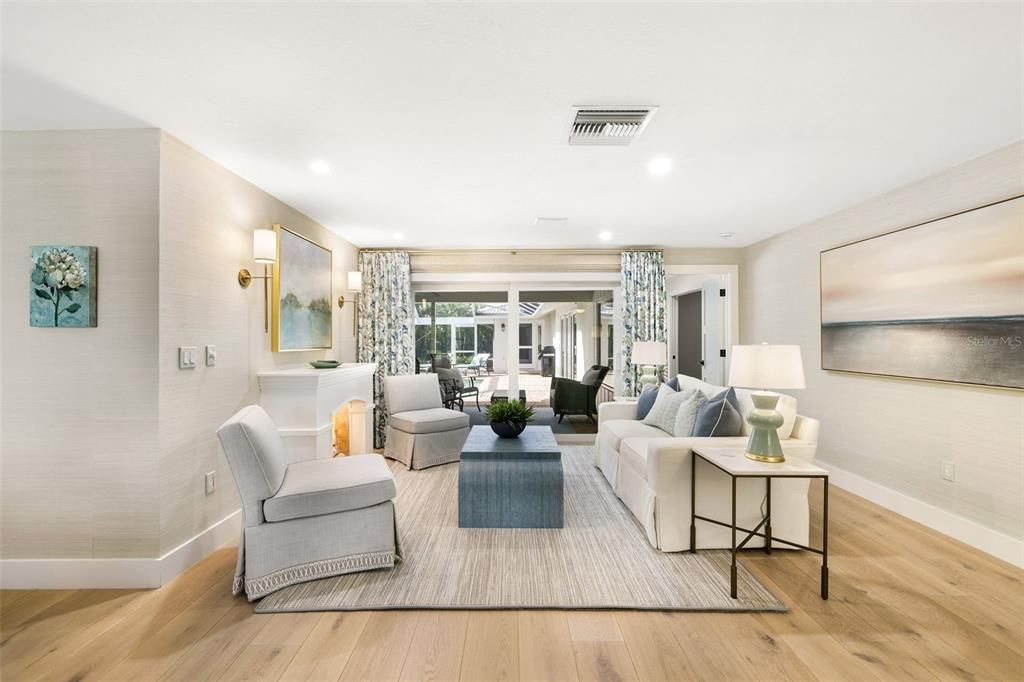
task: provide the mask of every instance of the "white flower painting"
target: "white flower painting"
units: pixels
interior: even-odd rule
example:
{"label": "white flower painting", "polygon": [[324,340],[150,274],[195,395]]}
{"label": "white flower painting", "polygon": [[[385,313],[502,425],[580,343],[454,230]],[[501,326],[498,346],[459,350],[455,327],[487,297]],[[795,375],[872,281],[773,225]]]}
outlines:
{"label": "white flower painting", "polygon": [[97,248],[88,246],[36,246],[31,248],[32,268],[30,286],[30,325],[36,327],[97,327],[97,302],[96,298]]}

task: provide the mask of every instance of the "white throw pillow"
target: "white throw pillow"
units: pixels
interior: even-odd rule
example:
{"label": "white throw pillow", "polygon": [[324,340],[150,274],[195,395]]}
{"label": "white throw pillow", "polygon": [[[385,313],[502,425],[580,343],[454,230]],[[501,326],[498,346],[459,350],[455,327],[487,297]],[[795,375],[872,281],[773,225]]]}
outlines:
{"label": "white throw pillow", "polygon": [[692,435],[697,415],[700,409],[708,400],[701,390],[694,390],[689,398],[682,401],[678,408],[672,434],[677,437],[688,437]]}
{"label": "white throw pillow", "polygon": [[692,390],[675,392],[670,386],[663,384],[659,388],[655,402],[649,413],[643,420],[644,424],[656,427],[670,435],[675,435],[675,425],[680,406],[688,399],[692,398],[694,394],[700,392]]}

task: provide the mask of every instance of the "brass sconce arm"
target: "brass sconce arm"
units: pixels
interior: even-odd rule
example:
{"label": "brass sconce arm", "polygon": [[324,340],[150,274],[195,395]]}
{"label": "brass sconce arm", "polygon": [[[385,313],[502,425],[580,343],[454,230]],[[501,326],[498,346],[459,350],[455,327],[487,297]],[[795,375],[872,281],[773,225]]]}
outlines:
{"label": "brass sconce arm", "polygon": [[239,285],[243,288],[248,288],[253,280],[264,280],[264,320],[265,332],[269,332],[269,295],[268,284],[273,278],[268,265],[264,265],[264,274],[261,276],[253,276],[248,269],[243,268],[238,271],[237,278]]}

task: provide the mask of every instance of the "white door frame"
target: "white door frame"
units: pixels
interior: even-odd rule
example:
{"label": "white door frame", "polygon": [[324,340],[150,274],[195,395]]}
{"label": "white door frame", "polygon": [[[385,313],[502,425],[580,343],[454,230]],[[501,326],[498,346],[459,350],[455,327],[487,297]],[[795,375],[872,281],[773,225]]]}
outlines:
{"label": "white door frame", "polygon": [[[686,265],[678,264],[667,264],[665,268],[667,277],[679,275],[718,275],[722,276],[726,293],[726,301],[728,313],[725,317],[726,323],[723,330],[722,343],[723,347],[729,349],[728,354],[731,354],[731,346],[739,343],[740,336],[739,311],[739,266],[734,264]],[[723,376],[723,384],[728,385],[728,360],[724,363]],[[669,343],[670,349],[676,332],[668,324]],[[666,304],[668,310],[672,303],[672,297],[668,297]],[[674,318],[673,314],[666,318]]]}

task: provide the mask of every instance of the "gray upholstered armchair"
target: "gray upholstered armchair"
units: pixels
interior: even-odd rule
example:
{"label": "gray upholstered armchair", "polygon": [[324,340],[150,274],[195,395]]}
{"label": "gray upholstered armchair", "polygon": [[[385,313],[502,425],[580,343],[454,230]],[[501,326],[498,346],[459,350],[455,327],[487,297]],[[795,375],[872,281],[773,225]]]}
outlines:
{"label": "gray upholstered armchair", "polygon": [[365,454],[288,463],[282,438],[271,419],[261,407],[253,405],[242,409],[219,428],[217,432],[237,486],[242,505],[242,529],[232,593],[245,593],[251,601],[292,584],[353,572],[393,566],[401,558],[394,503],[396,488],[392,473],[381,455]]}
{"label": "gray upholstered armchair", "polygon": [[388,376],[384,378],[385,398],[388,414],[385,449],[385,457],[401,462],[411,469],[419,469],[460,460],[462,447],[470,431],[470,417],[462,412],[446,408],[442,404],[441,388],[437,373],[400,376]]}
{"label": "gray upholstered armchair", "polygon": [[607,366],[593,365],[579,381],[565,378],[553,378],[550,391],[550,401],[554,414],[558,417],[560,423],[565,415],[584,414],[592,421],[597,412],[596,399],[598,390],[609,370]]}

